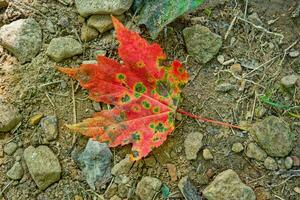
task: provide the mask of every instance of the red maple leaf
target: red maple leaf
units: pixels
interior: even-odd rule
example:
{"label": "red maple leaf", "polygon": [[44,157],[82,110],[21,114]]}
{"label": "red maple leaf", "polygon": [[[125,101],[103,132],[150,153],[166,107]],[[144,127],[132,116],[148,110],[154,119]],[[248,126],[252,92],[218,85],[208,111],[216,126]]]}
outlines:
{"label": "red maple leaf", "polygon": [[123,26],[116,18],[112,17],[112,19],[120,45],[118,51],[123,63],[121,64],[116,61],[104,56],[97,56],[97,64],[83,64],[78,68],[66,68],[58,67],[59,70],[78,80],[82,87],[89,90],[89,97],[95,101],[113,105],[116,106],[110,110],[104,110],[95,114],[92,118],[87,119],[80,123],[72,125],[68,125],[69,128],[102,142],[107,142],[111,148],[121,145],[132,144],[132,152],[131,159],[138,160],[146,156],[151,152],[153,148],[160,146],[174,129],[174,116],[177,111],[190,117],[228,127],[241,129],[241,127],[200,117],[177,108],[181,98],[180,94],[182,88],[188,81],[189,75],[180,62],[176,60],[171,63],[164,66],[162,64],[166,57],[161,47],[156,43],[150,44],[136,33],[130,31]]}
{"label": "red maple leaf", "polygon": [[132,144],[132,159],[137,160],[148,155],[152,149],[161,145],[174,128],[174,116],[181,98],[180,95],[181,89],[187,82],[189,77],[187,72],[179,61],[174,61],[165,67],[160,62],[167,58],[159,44],[150,44],[136,33],[130,31],[123,26],[116,18],[112,17],[113,23],[116,31],[116,35],[120,44],[118,51],[123,63],[121,64],[109,58],[102,56],[97,56],[97,64],[83,64],[78,68],[59,68],[59,70],[78,80],[82,87],[89,90],[89,97],[95,101],[113,105],[116,106],[110,110],[104,110],[95,114],[92,118],[87,119],[80,123],[68,126],[69,128],[102,142],[107,142],[111,148],[120,145]]}

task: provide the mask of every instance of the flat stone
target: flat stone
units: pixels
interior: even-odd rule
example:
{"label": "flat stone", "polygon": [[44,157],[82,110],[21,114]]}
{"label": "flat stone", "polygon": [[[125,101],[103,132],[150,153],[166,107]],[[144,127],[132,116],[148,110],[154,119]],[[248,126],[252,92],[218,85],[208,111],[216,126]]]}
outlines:
{"label": "flat stone", "polygon": [[21,166],[20,162],[16,162],[8,172],[6,173],[7,177],[13,180],[18,180],[22,178],[24,173],[24,171],[22,165]]}
{"label": "flat stone", "polygon": [[250,130],[251,135],[259,145],[262,149],[264,149],[269,156],[279,157],[283,157],[289,154],[289,153],[292,149],[292,143],[294,136],[291,131],[288,125],[280,118],[273,116],[268,116],[270,117],[266,117],[263,121],[255,123]]}
{"label": "flat stone", "polygon": [[168,172],[170,176],[172,182],[178,181],[177,180],[177,172],[176,165],[172,164],[168,164],[170,163],[166,164],[166,166],[168,170]]}
{"label": "flat stone", "polygon": [[252,158],[258,161],[264,161],[267,157],[267,155],[265,151],[260,148],[257,144],[253,143],[249,143],[247,146],[246,151],[246,156],[250,158]]}
{"label": "flat stone", "polygon": [[204,64],[211,60],[219,51],[222,45],[222,40],[221,36],[211,32],[208,28],[200,25],[196,25],[194,26],[185,28],[183,31],[183,34],[188,53],[193,56],[200,62]]}
{"label": "flat stone", "polygon": [[234,143],[232,146],[231,150],[236,153],[239,153],[243,151],[244,149],[243,145],[240,143]]}
{"label": "flat stone", "polygon": [[21,116],[18,111],[13,105],[9,104],[1,103],[0,101],[0,133],[3,132],[8,132],[14,128],[21,120]]}
{"label": "flat stone", "polygon": [[206,160],[212,160],[213,158],[213,156],[209,149],[207,149],[207,148],[203,150],[203,158]]}
{"label": "flat stone", "polygon": [[218,85],[217,85],[215,90],[218,92],[223,92],[225,93],[230,91],[236,88],[235,87],[235,86],[230,83],[222,83]]}
{"label": "flat stone", "polygon": [[289,88],[293,87],[296,83],[299,78],[299,76],[295,75],[287,75],[289,76],[285,76],[281,79],[281,83],[284,87]]}
{"label": "flat stone", "polygon": [[58,159],[56,156],[49,147],[42,145],[35,148],[32,146],[30,146],[24,150],[24,158],[30,174],[33,179],[39,188],[40,190],[44,190],[49,186],[60,179],[61,169],[61,167]]}
{"label": "flat stone", "polygon": [[[113,27],[113,25],[112,20],[110,15],[92,15],[87,21],[88,26],[92,27],[96,29],[101,33],[103,33],[107,31],[112,29]],[[119,16],[115,16],[121,21],[123,21],[125,18],[124,14]]]}
{"label": "flat stone", "polygon": [[81,44],[76,40],[70,37],[58,37],[60,38],[56,38],[52,39],[47,49],[46,54],[52,59],[57,62],[59,62],[67,58],[74,57],[72,56],[78,55],[83,53],[83,49]]}
{"label": "flat stone", "polygon": [[193,160],[197,158],[197,154],[199,150],[200,150],[203,145],[202,140],[204,135],[199,132],[192,132],[194,133],[190,133],[186,138],[184,142],[185,152],[187,160]]}
{"label": "flat stone", "polygon": [[84,0],[75,0],[75,4],[78,11],[81,16],[85,17],[96,14],[120,15],[121,14],[128,10],[131,6],[133,2],[133,0]]}
{"label": "flat stone", "polygon": [[271,170],[277,170],[278,168],[278,166],[276,160],[271,157],[267,157],[264,162],[264,165],[266,169]]}
{"label": "flat stone", "polygon": [[141,198],[139,199],[146,200],[152,200],[155,194],[160,191],[161,185],[162,187],[162,183],[159,179],[147,176],[146,176],[141,179],[141,180],[137,185],[136,190],[136,194]]}
{"label": "flat stone", "polygon": [[3,149],[4,151],[7,155],[11,155],[17,150],[18,146],[16,143],[12,142],[5,144]]}
{"label": "flat stone", "polygon": [[130,155],[128,153],[125,158],[118,163],[114,165],[112,169],[111,170],[111,174],[115,176],[123,174],[127,174],[131,168],[134,162],[130,159]]}
{"label": "flat stone", "polygon": [[180,180],[178,184],[178,188],[179,188],[182,194],[186,200],[200,200],[202,199],[197,188],[191,183],[187,175]]}
{"label": "flat stone", "polygon": [[98,32],[95,28],[89,26],[85,23],[84,23],[81,29],[81,40],[87,42],[92,40],[96,38],[97,38],[99,33]]}
{"label": "flat stone", "polygon": [[45,116],[47,117],[42,118],[40,122],[42,128],[44,133],[44,139],[49,142],[50,141],[52,141],[56,139],[58,134],[58,120],[56,116]]}
{"label": "flat stone", "polygon": [[42,31],[38,23],[32,18],[26,19],[20,19],[13,22],[7,25],[2,26],[0,29],[0,41],[1,45],[9,51],[15,56],[16,56],[20,63],[24,63],[31,60],[33,58],[39,53],[42,43]]}
{"label": "flat stone", "polygon": [[290,157],[286,157],[284,162],[286,170],[287,169],[288,170],[292,168],[293,164],[293,159]]}
{"label": "flat stone", "polygon": [[213,181],[203,190],[203,194],[206,199],[207,197],[207,200],[230,200],[228,199],[235,200],[255,200],[256,198],[254,191],[248,186],[243,183],[240,179],[236,172],[230,169],[224,171],[217,175]]}

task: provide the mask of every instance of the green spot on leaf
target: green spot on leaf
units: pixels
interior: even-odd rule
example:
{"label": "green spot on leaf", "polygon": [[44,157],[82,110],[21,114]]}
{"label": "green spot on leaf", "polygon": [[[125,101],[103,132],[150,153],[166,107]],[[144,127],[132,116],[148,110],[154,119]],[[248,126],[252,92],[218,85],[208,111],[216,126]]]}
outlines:
{"label": "green spot on leaf", "polygon": [[140,135],[137,131],[136,133],[132,134],[132,138],[135,142],[136,141],[140,140]]}
{"label": "green spot on leaf", "polygon": [[159,107],[155,106],[153,109],[153,111],[154,113],[158,113],[160,111]]}
{"label": "green spot on leaf", "polygon": [[166,81],[165,81],[160,80],[156,82],[156,91],[159,95],[165,97],[166,99],[169,95],[170,91],[171,86],[170,88],[170,83],[169,83]]}
{"label": "green spot on leaf", "polygon": [[149,102],[145,100],[142,102],[142,106],[146,109],[150,109],[151,106]]}
{"label": "green spot on leaf", "polygon": [[130,97],[127,93],[125,96],[121,98],[121,101],[124,103],[126,103],[130,101]]}
{"label": "green spot on leaf", "polygon": [[143,93],[146,92],[146,88],[144,84],[141,82],[139,82],[135,84],[134,89],[135,91],[139,93]]}
{"label": "green spot on leaf", "polygon": [[122,81],[125,80],[126,77],[125,74],[119,73],[118,75],[117,73],[117,78]]}

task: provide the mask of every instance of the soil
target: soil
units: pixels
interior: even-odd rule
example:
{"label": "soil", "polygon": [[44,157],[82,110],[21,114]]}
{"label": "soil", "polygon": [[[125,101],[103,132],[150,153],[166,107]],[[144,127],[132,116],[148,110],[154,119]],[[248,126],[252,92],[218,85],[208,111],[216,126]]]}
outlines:
{"label": "soil", "polygon": [[[291,105],[300,105],[300,96],[299,87],[289,91],[282,88],[279,80],[286,75],[300,73],[300,58],[291,58],[283,53],[293,44],[292,48],[300,50],[300,43],[294,43],[300,36],[300,19],[290,17],[297,5],[297,0],[249,1],[246,9],[246,1],[231,0],[209,1],[198,9],[177,19],[166,27],[155,42],[159,43],[171,60],[176,59],[183,61],[192,78],[183,91],[184,99],[180,107],[189,112],[209,118],[234,124],[246,123],[251,124],[269,115],[282,116],[296,135],[292,154],[300,156],[299,118],[290,116],[287,112],[263,103],[258,97],[267,94],[273,101]],[[13,156],[0,157],[0,187],[4,190],[2,199],[74,199],[77,194],[84,199],[100,199],[99,195],[106,191],[106,187],[98,191],[92,191],[87,184],[83,175],[72,157],[73,153],[83,150],[88,138],[70,132],[65,125],[90,117],[95,112],[92,101],[88,99],[87,94],[78,84],[56,70],[55,66],[79,66],[83,61],[94,59],[95,50],[105,50],[108,57],[118,59],[116,51],[118,45],[111,30],[91,42],[83,43],[85,49],[84,54],[65,60],[59,64],[52,61],[44,53],[51,39],[60,36],[72,35],[78,39],[81,26],[75,6],[71,5],[67,6],[54,0],[20,0],[11,2],[10,6],[0,14],[5,24],[21,18],[34,17],[43,28],[43,46],[41,51],[31,62],[20,65],[15,58],[0,46],[0,98],[12,103],[20,110],[23,118],[21,126],[12,134],[1,135],[0,141],[1,145],[14,140],[22,150],[30,145],[43,144],[41,127],[28,125],[28,121],[34,114],[55,115],[59,118],[59,137],[48,145],[58,157],[62,168],[61,180],[42,191],[38,190],[27,169],[22,180],[11,182],[5,174],[15,161]],[[232,143],[239,142],[246,144],[251,140],[247,132],[213,125],[178,115],[175,130],[164,144],[152,152],[146,159],[135,163],[130,172],[130,187],[134,188],[142,176],[150,176],[157,177],[171,189],[171,199],[183,199],[177,186],[178,181],[171,181],[166,164],[176,164],[178,178],[189,175],[193,183],[201,191],[213,180],[213,176],[229,168],[235,170],[245,184],[253,188],[258,199],[278,199],[295,200],[300,198],[293,188],[300,186],[300,177],[280,177],[275,172],[266,170],[261,164],[247,158],[244,153],[236,154],[231,151]],[[204,65],[199,63],[193,58],[188,56],[182,34],[183,29],[196,23],[202,24],[223,37],[223,46],[219,53],[228,60],[233,58],[238,61],[249,60],[262,64],[273,59],[264,66],[248,75],[246,79],[240,79],[229,71],[230,66],[223,66],[215,58]],[[194,161],[186,161],[183,143],[187,134],[196,130],[204,134],[204,148],[208,148],[214,156],[214,160],[204,160],[202,154]],[[226,40],[224,38],[230,24],[237,12],[243,13],[247,9],[247,15],[256,11],[263,23],[263,27],[272,32],[281,34],[285,37],[281,41],[279,36],[262,30],[239,19],[236,20]],[[113,163],[120,161],[130,150],[130,145],[111,149],[114,155]],[[236,86],[237,90],[224,93],[215,91],[216,85],[227,81]],[[142,36],[150,40],[146,29],[133,26],[141,32]],[[47,19],[57,26],[55,32],[49,31]],[[76,118],[73,111],[72,86],[74,90],[76,106]],[[128,10],[125,21],[136,22]],[[155,157],[156,163],[153,167],[146,163]],[[253,70],[242,67],[242,74],[247,74]],[[160,193],[156,199],[163,198]],[[270,20],[276,20],[270,24]]]}

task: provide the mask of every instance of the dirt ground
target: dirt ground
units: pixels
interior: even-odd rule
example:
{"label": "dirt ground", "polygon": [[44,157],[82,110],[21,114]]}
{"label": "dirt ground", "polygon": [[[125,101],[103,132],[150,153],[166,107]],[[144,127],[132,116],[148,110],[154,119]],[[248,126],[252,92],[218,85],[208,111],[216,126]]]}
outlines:
{"label": "dirt ground", "polygon": [[[258,97],[267,94],[274,101],[290,105],[300,105],[300,97],[299,86],[289,92],[281,88],[280,79],[284,76],[292,73],[300,75],[300,57],[291,58],[286,54],[291,48],[300,50],[300,19],[290,17],[297,5],[297,0],[270,0],[266,1],[254,0],[245,1],[233,0],[208,1],[200,8],[175,20],[161,33],[155,42],[160,44],[170,59],[180,59],[191,74],[191,79],[183,92],[184,99],[180,106],[185,110],[204,117],[236,124],[246,123],[251,124],[268,115],[282,116],[296,136],[292,153],[300,157],[300,119],[289,115],[284,111],[261,102]],[[22,125],[12,134],[1,135],[0,142],[4,144],[13,140],[23,149],[31,145],[43,144],[40,127],[28,125],[29,118],[38,113],[45,115],[56,115],[59,120],[59,137],[48,145],[58,157],[62,168],[62,178],[44,191],[39,191],[27,170],[21,181],[11,181],[4,175],[14,162],[14,156],[6,156],[0,159],[0,187],[3,192],[3,199],[74,199],[76,194],[84,199],[96,199],[107,190],[92,191],[87,184],[80,170],[72,157],[74,153],[83,150],[87,141],[86,137],[78,135],[76,142],[73,134],[64,125],[78,122],[92,115],[95,111],[91,100],[87,99],[87,91],[83,90],[78,84],[56,70],[57,63],[51,61],[45,53],[47,46],[52,38],[68,35],[79,36],[81,26],[75,6],[66,6],[54,0],[18,0],[0,14],[4,24],[31,16],[35,18],[43,29],[43,46],[41,51],[31,62],[20,65],[15,58],[0,46],[0,97],[16,106],[22,115]],[[232,143],[239,142],[246,144],[249,140],[249,133],[201,122],[184,116],[179,116],[176,125],[176,129],[162,146],[156,149],[144,160],[137,162],[130,171],[130,187],[134,188],[141,177],[146,175],[157,177],[171,189],[171,199],[183,199],[177,186],[178,181],[172,182],[166,166],[168,162],[176,165],[178,178],[189,175],[194,185],[201,191],[211,182],[216,174],[230,168],[236,171],[244,183],[254,189],[257,199],[278,199],[293,200],[300,199],[294,188],[300,186],[300,176],[282,177],[246,157],[244,154],[235,154],[231,152]],[[215,58],[205,65],[200,64],[193,57],[188,56],[182,33],[183,28],[199,23],[222,36],[224,44],[218,55],[224,55],[225,60],[235,59],[239,61],[248,60],[261,64],[266,63],[261,69],[249,74],[244,80],[231,73],[228,66],[221,65]],[[94,59],[94,52],[99,49],[105,50],[108,57],[117,58],[116,50],[118,45],[111,31],[90,42],[84,43],[84,54],[63,61],[59,66],[79,66],[82,61]],[[185,159],[183,143],[187,134],[195,130],[204,134],[204,146],[210,149],[214,156],[214,160],[204,160],[202,155],[192,162]],[[263,23],[264,31],[240,19],[236,19],[230,31],[227,30],[236,13],[244,13],[246,9],[248,13],[256,12]],[[120,161],[130,150],[130,146],[112,148],[114,163]],[[239,88],[226,93],[220,93],[215,90],[216,86],[224,82],[229,82]],[[53,34],[48,30],[46,22],[49,18],[58,27]],[[76,103],[76,118],[74,118],[72,93],[73,86]],[[134,20],[131,12],[126,12],[126,21]],[[145,29],[141,27],[142,36],[150,38]],[[156,163],[154,166],[147,164],[153,157]],[[250,73],[251,69],[243,68],[242,74]],[[160,193],[156,199],[162,198]]]}

